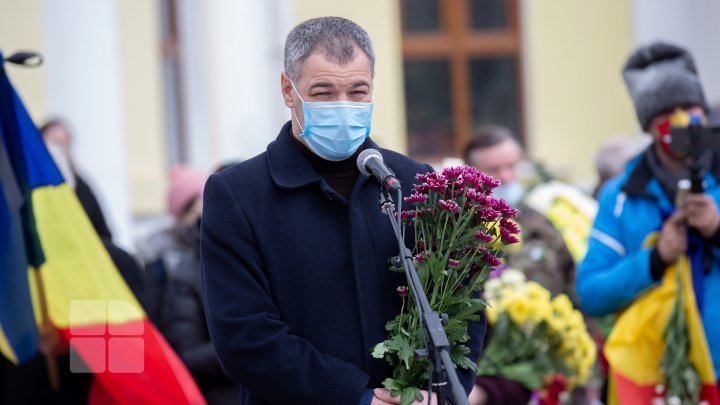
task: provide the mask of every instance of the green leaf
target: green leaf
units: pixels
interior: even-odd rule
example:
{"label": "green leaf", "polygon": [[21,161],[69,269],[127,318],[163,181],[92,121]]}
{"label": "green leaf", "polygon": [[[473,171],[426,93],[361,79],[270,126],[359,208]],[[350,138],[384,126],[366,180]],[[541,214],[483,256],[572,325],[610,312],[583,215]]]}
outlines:
{"label": "green leaf", "polygon": [[393,337],[393,340],[396,341],[398,349],[398,356],[402,362],[404,362],[407,368],[409,368],[414,355],[414,348],[409,341],[409,339],[401,337],[400,335]]}
{"label": "green leaf", "polygon": [[401,395],[401,405],[410,405],[416,401],[421,401],[424,399],[419,389],[415,387],[407,387],[402,390]]}
{"label": "green leaf", "polygon": [[385,388],[389,390],[391,395],[393,396],[397,396],[401,394],[403,388],[405,388],[403,384],[402,384],[398,381],[392,378],[386,378],[382,383]]}
{"label": "green leaf", "polygon": [[470,349],[463,345],[459,345],[453,347],[450,354],[452,362],[458,367],[471,370],[474,372],[477,368],[477,364],[467,356],[471,353]]}
{"label": "green leaf", "polygon": [[429,273],[429,266],[428,262],[414,262],[414,263],[419,280],[424,284],[428,277]]}
{"label": "green leaf", "polygon": [[463,320],[468,316],[477,314],[486,308],[486,304],[483,300],[479,299],[468,298],[463,305],[458,308],[456,313],[452,314],[452,317],[456,319]]}
{"label": "green leaf", "polygon": [[449,319],[448,324],[444,329],[450,342],[464,342],[468,340],[469,336],[467,332],[467,322],[457,319]]}
{"label": "green leaf", "polygon": [[382,359],[384,356],[388,351],[389,350],[385,342],[383,342],[374,346],[371,353],[374,358]]}

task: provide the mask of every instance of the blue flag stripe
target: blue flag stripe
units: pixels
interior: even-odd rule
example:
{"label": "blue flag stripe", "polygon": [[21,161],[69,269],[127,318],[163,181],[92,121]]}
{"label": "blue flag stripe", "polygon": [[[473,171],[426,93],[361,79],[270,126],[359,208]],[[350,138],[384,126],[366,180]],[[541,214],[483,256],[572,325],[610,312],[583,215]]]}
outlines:
{"label": "blue flag stripe", "polygon": [[4,69],[0,79],[0,102],[6,106],[0,109],[0,117],[2,121],[3,137],[8,150],[13,167],[20,182],[26,184],[31,189],[48,185],[58,185],[64,183],[64,179],[55,165],[44,144],[40,135],[18,95],[10,83]]}
{"label": "blue flag stripe", "polygon": [[[23,232],[25,254],[29,265],[38,268],[44,263],[45,259],[36,229],[31,196],[33,185],[37,186],[44,175],[49,184],[59,184],[63,182],[62,177],[54,164],[28,114],[8,78],[4,66],[0,64],[0,134],[16,179],[16,183],[20,190],[24,199],[24,203],[20,210],[20,221]],[[0,63],[2,63],[2,56],[0,52]]]}
{"label": "blue flag stripe", "polygon": [[19,210],[23,201],[12,170],[4,145],[0,141],[0,324],[11,348],[20,363],[30,359],[35,355],[38,347],[38,336],[33,312],[27,275],[28,268],[24,245],[24,238],[20,220]]}

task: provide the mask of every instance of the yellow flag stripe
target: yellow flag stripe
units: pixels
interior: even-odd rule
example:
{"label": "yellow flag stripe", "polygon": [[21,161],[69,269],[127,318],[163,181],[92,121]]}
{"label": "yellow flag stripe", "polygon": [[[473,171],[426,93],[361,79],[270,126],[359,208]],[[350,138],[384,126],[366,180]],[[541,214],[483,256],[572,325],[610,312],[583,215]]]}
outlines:
{"label": "yellow flag stripe", "polygon": [[[72,189],[66,184],[55,186],[45,186],[33,190],[32,197],[36,226],[45,255],[46,261],[40,272],[45,289],[45,295],[51,321],[57,327],[83,326],[101,323],[122,323],[143,318],[145,313],[117,270],[86,215]],[[75,305],[90,301],[106,302],[119,301],[129,305],[114,306],[114,311],[99,311],[91,305]],[[37,285],[31,276],[32,291],[37,291]]]}
{"label": "yellow flag stripe", "polygon": [[690,278],[690,267],[686,257],[682,257],[678,263],[670,266],[664,276],[661,285],[650,290],[640,297],[620,315],[605,345],[604,352],[612,368],[641,386],[661,383],[664,379],[660,372],[660,363],[663,353],[664,344],[662,336],[676,298],[676,272],[681,271],[685,300],[685,309],[688,326],[690,345],[689,357],[697,371],[703,384],[714,384],[716,380],[713,366],[700,317],[695,304],[695,299]]}
{"label": "yellow flag stripe", "polygon": [[5,334],[4,333],[2,326],[0,326],[0,353],[16,365],[18,363],[17,358],[9,343]]}

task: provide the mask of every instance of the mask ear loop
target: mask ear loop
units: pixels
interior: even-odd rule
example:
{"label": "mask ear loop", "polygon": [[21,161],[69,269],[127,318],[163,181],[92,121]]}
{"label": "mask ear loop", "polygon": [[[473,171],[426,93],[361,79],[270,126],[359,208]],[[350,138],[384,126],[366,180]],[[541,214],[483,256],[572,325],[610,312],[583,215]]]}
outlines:
{"label": "mask ear loop", "polygon": [[[294,108],[291,108],[294,117],[298,125],[301,129],[302,133],[301,134],[305,132],[304,129],[303,125],[301,125],[298,117]],[[302,103],[306,103],[305,102],[302,98],[302,97],[297,90],[293,81],[288,78],[289,83],[290,82],[293,89],[296,93],[302,102]]]}

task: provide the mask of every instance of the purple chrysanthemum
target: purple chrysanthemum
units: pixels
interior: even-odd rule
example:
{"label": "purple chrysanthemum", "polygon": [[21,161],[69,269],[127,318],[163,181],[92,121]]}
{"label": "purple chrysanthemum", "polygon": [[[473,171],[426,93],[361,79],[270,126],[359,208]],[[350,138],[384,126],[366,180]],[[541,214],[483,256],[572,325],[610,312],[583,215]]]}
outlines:
{"label": "purple chrysanthemum", "polygon": [[510,233],[517,234],[520,232],[520,229],[516,223],[512,221],[508,218],[502,218],[500,221],[500,227],[508,230]]}
{"label": "purple chrysanthemum", "polygon": [[457,267],[461,264],[460,263],[458,260],[452,259],[448,259],[448,266],[451,267]]}
{"label": "purple chrysanthemum", "polygon": [[502,228],[501,226],[500,231],[500,235],[502,240],[507,244],[511,244],[519,242],[518,238],[509,230],[506,228]]}
{"label": "purple chrysanthemum", "polygon": [[409,293],[409,288],[406,286],[398,286],[396,289],[396,290],[401,297],[404,297],[408,295]]}
{"label": "purple chrysanthemum", "polygon": [[415,188],[416,193],[420,193],[421,194],[429,192],[430,190],[429,185],[428,187],[427,183],[421,183],[423,184],[416,185]]}
{"label": "purple chrysanthemum", "polygon": [[486,243],[490,243],[493,239],[493,236],[490,235],[483,232],[479,230],[478,230],[473,234],[474,238],[478,240]]}
{"label": "purple chrysanthemum", "polygon": [[414,211],[403,211],[401,214],[401,219],[407,221],[409,221],[416,216],[416,212]]}
{"label": "purple chrysanthemum", "polygon": [[426,184],[429,189],[438,193],[443,194],[448,186],[448,179],[440,173],[435,172],[426,174],[424,184]]}
{"label": "purple chrysanthemum", "polygon": [[493,267],[501,266],[502,265],[502,261],[493,254],[489,252],[485,252],[485,253],[482,258],[486,263]]}
{"label": "purple chrysanthemum", "polygon": [[405,197],[404,200],[406,202],[415,205],[422,203],[428,198],[428,195],[416,192],[407,197]]}
{"label": "purple chrysanthemum", "polygon": [[501,184],[500,180],[496,179],[491,176],[484,173],[480,173],[478,177],[485,189],[492,189],[497,187]]}
{"label": "purple chrysanthemum", "polygon": [[453,167],[447,167],[442,170],[442,174],[448,179],[451,180],[455,180],[465,172],[464,168],[461,166],[457,166]]}
{"label": "purple chrysanthemum", "polygon": [[499,212],[494,209],[490,207],[485,207],[478,211],[478,215],[482,220],[491,221],[496,221],[499,216]]}
{"label": "purple chrysanthemum", "polygon": [[460,212],[460,208],[458,204],[453,200],[439,200],[439,206],[446,211],[453,213],[458,213]]}

